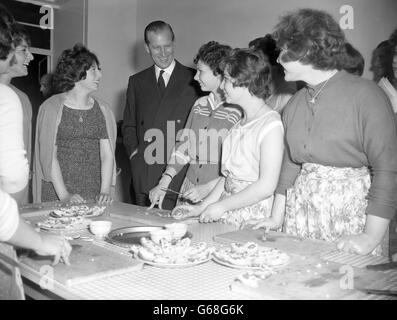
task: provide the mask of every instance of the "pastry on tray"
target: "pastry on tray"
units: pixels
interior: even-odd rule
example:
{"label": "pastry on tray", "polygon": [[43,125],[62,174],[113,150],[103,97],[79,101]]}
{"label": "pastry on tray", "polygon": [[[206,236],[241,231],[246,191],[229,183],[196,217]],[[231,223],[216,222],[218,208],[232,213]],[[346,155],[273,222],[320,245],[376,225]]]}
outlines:
{"label": "pastry on tray", "polygon": [[85,217],[81,217],[77,216],[79,217],[65,217],[57,218],[49,217],[46,219],[42,221],[37,223],[38,227],[45,230],[52,231],[73,231],[77,230],[86,229],[90,221],[84,218]]}
{"label": "pastry on tray", "polygon": [[213,254],[214,260],[219,263],[230,267],[243,268],[265,268],[279,266],[287,264],[290,258],[287,254],[277,249],[268,247],[259,247],[255,242],[248,242],[243,244],[237,243],[231,243],[231,245],[217,249]]}
{"label": "pastry on tray", "polygon": [[50,212],[50,216],[55,218],[66,217],[95,217],[100,215],[105,211],[106,207],[107,206],[100,206],[96,205],[92,206],[82,205],[74,205],[74,206],[58,208]]}

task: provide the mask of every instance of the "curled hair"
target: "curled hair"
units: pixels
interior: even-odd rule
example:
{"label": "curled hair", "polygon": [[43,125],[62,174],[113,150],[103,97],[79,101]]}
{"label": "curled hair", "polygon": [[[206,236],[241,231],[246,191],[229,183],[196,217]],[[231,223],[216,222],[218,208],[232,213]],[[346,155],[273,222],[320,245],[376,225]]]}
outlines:
{"label": "curled hair", "polygon": [[64,50],[59,59],[56,67],[54,72],[52,82],[54,91],[57,93],[66,92],[72,90],[77,82],[85,78],[87,74],[87,70],[91,68],[95,63],[99,68],[99,62],[97,56],[86,48],[82,44],[78,43],[71,49]]}
{"label": "curled hair", "polygon": [[345,36],[339,25],[330,14],[323,11],[311,9],[301,9],[282,17],[276,26],[273,35],[277,42],[278,47],[288,50],[282,56],[282,61],[286,62],[291,61],[299,61],[303,64],[310,64],[316,69],[324,70],[341,69],[341,64],[340,60],[343,59],[344,51]]}
{"label": "curled hair", "polygon": [[393,63],[394,49],[391,41],[385,40],[378,45],[373,52],[371,61],[371,65],[370,69],[373,73],[373,81],[377,82],[384,77],[388,79],[392,84],[394,80]]}
{"label": "curled hair", "polygon": [[278,55],[279,57],[280,50],[277,46],[276,42],[270,34],[268,34],[263,37],[259,38],[257,38],[249,42],[249,47],[256,50],[261,50],[267,57],[268,58],[271,65],[275,66],[279,65],[277,62]]}
{"label": "curled hair", "polygon": [[148,24],[145,29],[144,32],[144,40],[147,45],[149,44],[148,35],[149,32],[153,32],[156,33],[163,30],[168,29],[171,33],[172,37],[172,41],[174,41],[175,37],[172,27],[167,23],[163,21],[159,20],[158,21],[154,21]]}
{"label": "curled hair", "polygon": [[362,76],[364,69],[365,61],[363,57],[360,52],[356,49],[349,43],[345,43],[345,51],[346,53],[345,57],[342,62],[342,68],[348,72],[355,75]]}
{"label": "curled hair", "polygon": [[17,24],[13,29],[12,31],[13,43],[15,47],[19,45],[24,41],[26,42],[28,46],[31,46],[31,41],[30,37],[25,28],[24,28],[20,25]]}
{"label": "curled hair", "polygon": [[230,46],[220,44],[215,41],[211,41],[201,46],[195,58],[194,59],[194,63],[197,64],[199,60],[209,66],[215,76],[219,75],[223,76],[223,71],[221,67],[221,63],[223,58],[227,57],[231,50]]}
{"label": "curled hair", "polygon": [[394,49],[397,45],[397,27],[392,33],[390,36],[389,41],[393,47]]}
{"label": "curled hair", "polygon": [[14,18],[4,5],[0,4],[0,60],[5,60],[13,48],[12,32],[15,27],[15,22]]}
{"label": "curled hair", "polygon": [[244,87],[248,88],[249,92],[253,95],[264,100],[265,101],[270,95],[271,71],[271,67],[267,59],[261,51],[250,49],[235,49],[231,51],[230,55],[223,60],[222,64],[224,69],[235,81],[232,86]]}

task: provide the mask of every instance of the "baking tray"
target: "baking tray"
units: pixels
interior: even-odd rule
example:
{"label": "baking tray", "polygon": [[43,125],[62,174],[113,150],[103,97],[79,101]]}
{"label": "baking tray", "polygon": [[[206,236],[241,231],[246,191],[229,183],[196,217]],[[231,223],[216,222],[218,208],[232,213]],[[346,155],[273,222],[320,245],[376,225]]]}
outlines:
{"label": "baking tray", "polygon": [[150,238],[150,232],[156,230],[160,230],[164,228],[157,226],[138,226],[136,227],[125,227],[112,230],[108,235],[107,240],[112,243],[119,246],[128,248],[134,245],[140,245],[140,240],[142,237],[146,237]]}

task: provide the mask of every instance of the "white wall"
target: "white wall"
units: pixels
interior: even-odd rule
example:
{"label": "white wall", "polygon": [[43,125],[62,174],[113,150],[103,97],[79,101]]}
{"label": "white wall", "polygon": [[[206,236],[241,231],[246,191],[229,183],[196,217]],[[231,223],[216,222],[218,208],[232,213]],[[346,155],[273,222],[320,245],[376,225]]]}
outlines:
{"label": "white wall", "polygon": [[[176,37],[176,55],[178,60],[187,65],[193,65],[192,61],[198,49],[203,43],[214,40],[236,47],[246,47],[249,41],[272,31],[281,14],[297,8],[308,7],[326,10],[339,20],[341,16],[339,10],[341,6],[347,4],[352,6],[354,10],[355,25],[353,30],[346,30],[346,37],[359,49],[366,59],[365,77],[371,78],[372,74],[368,71],[371,53],[378,43],[387,38],[397,26],[397,0],[267,0],[97,0],[87,0],[86,41],[88,48],[97,54],[103,71],[103,76],[98,93],[100,97],[109,102],[117,120],[122,119],[125,102],[125,94],[128,78],[132,74],[153,64],[143,48],[143,34],[145,26],[151,21],[160,19],[169,22],[173,27]],[[83,31],[81,23],[84,14],[77,12],[75,17],[71,16],[68,22],[70,26],[70,34],[59,35],[57,39],[60,46],[70,47],[74,39],[80,40],[82,34],[75,29]],[[130,179],[128,175],[128,161],[121,156],[119,165],[123,170],[123,182],[118,181],[116,199],[128,201],[128,187]],[[83,0],[70,0],[63,10],[69,11]],[[120,145],[117,152],[122,152]]]}
{"label": "white wall", "polygon": [[136,32],[137,0],[88,0],[87,35],[87,47],[97,55],[101,65],[103,75],[97,95],[109,103],[114,113],[117,120],[122,119],[122,113],[124,109],[125,99],[125,93],[129,76],[137,70],[135,59]]}
{"label": "white wall", "polygon": [[[184,64],[192,64],[192,60],[200,45],[208,41],[213,40],[228,44],[234,47],[246,47],[249,41],[272,31],[281,14],[299,8],[307,7],[325,10],[332,14],[338,21],[342,15],[339,12],[341,5],[351,5],[354,10],[354,30],[346,30],[346,36],[356,48],[360,50],[366,61],[365,77],[371,78],[372,74],[368,71],[371,53],[378,43],[388,38],[394,28],[397,28],[397,0],[391,0],[302,0],[167,0],[138,0],[137,17],[137,39],[141,38],[145,25],[152,20],[163,19],[171,24],[176,35],[177,55]],[[149,62],[143,51],[141,56],[137,58],[142,67]]]}
{"label": "white wall", "polygon": [[78,42],[85,44],[86,28],[86,11],[85,9],[86,1],[82,0],[70,0],[59,8],[54,10],[54,29],[53,56],[52,67],[55,68],[58,58],[64,50],[73,47]]}
{"label": "white wall", "polygon": [[[280,15],[297,8],[308,7],[326,10],[339,20],[341,16],[339,10],[342,5],[351,5],[354,10],[354,29],[345,31],[347,37],[363,55],[366,61],[364,77],[371,78],[372,74],[369,70],[371,54],[377,44],[387,38],[397,26],[397,0],[391,0],[256,0],[102,0],[87,0],[86,45],[99,56],[103,72],[103,76],[98,95],[110,103],[117,120],[122,119],[128,76],[150,65],[151,61],[143,48],[143,34],[145,26],[151,21],[161,19],[172,24],[176,37],[176,57],[184,64],[193,65],[192,59],[200,46],[207,41],[214,40],[236,47],[246,47],[249,41],[272,31]],[[55,59],[62,50],[78,41],[82,41],[83,21],[84,15],[80,10],[84,1],[80,0],[71,0],[61,6],[70,29],[62,29],[62,34],[56,34],[56,45]]]}

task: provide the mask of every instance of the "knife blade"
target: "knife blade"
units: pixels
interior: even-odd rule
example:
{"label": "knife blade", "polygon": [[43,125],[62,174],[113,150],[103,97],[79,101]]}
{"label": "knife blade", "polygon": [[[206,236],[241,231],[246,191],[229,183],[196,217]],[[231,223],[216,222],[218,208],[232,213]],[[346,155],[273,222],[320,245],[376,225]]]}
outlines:
{"label": "knife blade", "polygon": [[[161,188],[162,191],[166,191],[167,193],[167,191],[178,195],[183,198],[184,198],[183,194],[174,190],[173,190],[169,188]],[[196,202],[193,203],[199,203],[203,201],[203,199],[200,200]]]}
{"label": "knife blade", "polygon": [[162,191],[166,191],[167,193],[167,191],[178,195],[181,196],[183,196],[183,194],[174,190],[173,190],[169,188],[161,188]]}
{"label": "knife blade", "polygon": [[392,296],[397,296],[397,290],[383,290],[367,288],[361,288],[359,289],[355,289],[361,292],[363,292],[367,294],[381,295]]}
{"label": "knife blade", "polygon": [[397,269],[397,262],[389,262],[387,263],[378,264],[372,265],[367,265],[366,268],[370,270],[377,271],[385,271],[393,269]]}

